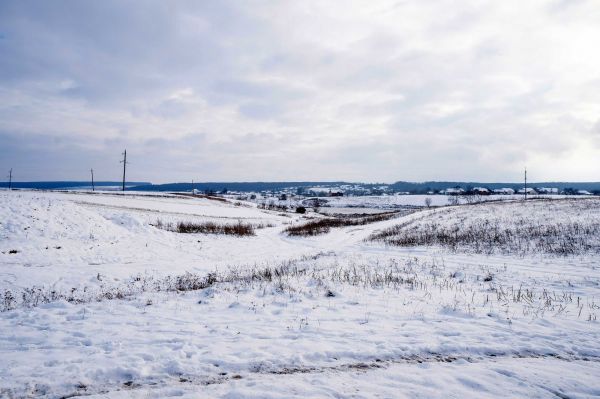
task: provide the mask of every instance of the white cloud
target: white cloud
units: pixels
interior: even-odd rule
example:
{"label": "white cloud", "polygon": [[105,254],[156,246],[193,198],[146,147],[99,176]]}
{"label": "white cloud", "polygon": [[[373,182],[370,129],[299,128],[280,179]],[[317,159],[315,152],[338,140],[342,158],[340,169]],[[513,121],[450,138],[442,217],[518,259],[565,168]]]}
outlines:
{"label": "white cloud", "polygon": [[[380,181],[437,179],[508,180],[518,178],[525,163],[543,180],[597,180],[600,168],[596,160],[600,145],[597,128],[600,112],[600,53],[596,50],[600,29],[600,8],[593,1],[561,2],[457,2],[441,1],[248,2],[164,3],[43,3],[35,6],[20,2],[3,2],[1,11],[0,68],[0,138],[16,149],[0,159],[0,168],[18,167],[19,162],[37,164],[28,179],[73,178],[64,172],[81,166],[65,155],[63,163],[74,162],[71,169],[26,158],[40,138],[66,140],[104,159],[127,144],[145,167],[131,170],[136,179],[159,181],[188,179],[241,180],[343,179]],[[45,150],[60,153],[61,147],[44,140]]]}

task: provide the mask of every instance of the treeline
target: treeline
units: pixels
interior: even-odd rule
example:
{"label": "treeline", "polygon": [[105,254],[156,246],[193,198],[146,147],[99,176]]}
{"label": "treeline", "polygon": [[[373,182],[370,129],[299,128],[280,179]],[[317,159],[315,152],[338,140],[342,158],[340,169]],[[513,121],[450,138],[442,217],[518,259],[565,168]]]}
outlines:
{"label": "treeline", "polygon": [[220,193],[225,191],[246,192],[277,191],[293,188],[308,188],[317,185],[337,186],[349,183],[339,182],[199,182],[194,184],[190,183],[182,183],[150,184],[131,188],[140,191],[190,191],[194,189],[204,192]]}
{"label": "treeline", "polygon": [[[358,186],[365,190],[369,190],[373,193],[394,192],[405,192],[413,194],[426,194],[430,192],[437,192],[451,188],[459,188],[468,191],[476,187],[484,187],[491,190],[503,188],[511,188],[517,191],[523,187],[523,182],[512,183],[443,181],[410,182],[400,181],[391,184],[379,183],[358,183],[338,181],[326,182],[215,182],[181,183],[153,184],[146,182],[127,182],[128,190],[145,191],[189,191],[193,188],[201,192],[220,193],[229,191],[242,192],[276,192],[289,189],[302,191],[308,188],[317,186],[335,188],[343,185]],[[600,182],[530,182],[527,186],[535,188],[544,187],[557,188],[561,191],[572,192],[579,190],[585,190],[595,193],[600,193]],[[46,182],[12,182],[12,188],[51,189],[65,189],[92,186],[90,181],[48,181]],[[96,187],[120,186],[122,182],[105,181],[95,182]],[[8,182],[0,182],[0,188],[8,188]],[[387,188],[382,190],[382,186]],[[351,192],[356,190],[347,190]]]}
{"label": "treeline", "polygon": [[[42,182],[44,181],[32,182],[16,182],[12,181],[12,188],[35,189],[51,190],[79,188],[80,187],[91,187],[92,185],[91,181],[50,181]],[[94,184],[97,187],[121,186],[122,182],[112,181],[95,181]],[[134,186],[144,186],[152,183],[147,182],[126,182],[126,187],[131,188]],[[8,188],[9,184],[8,182],[0,182],[0,187],[4,188]]]}

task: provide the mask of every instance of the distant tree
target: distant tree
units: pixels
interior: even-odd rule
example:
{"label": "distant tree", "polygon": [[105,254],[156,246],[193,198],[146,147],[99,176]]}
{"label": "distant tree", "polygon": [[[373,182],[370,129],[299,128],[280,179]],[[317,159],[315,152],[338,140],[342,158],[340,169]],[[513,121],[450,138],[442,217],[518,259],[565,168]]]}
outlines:
{"label": "distant tree", "polygon": [[474,191],[469,192],[463,196],[467,204],[473,204],[482,202],[482,198],[483,199],[482,195]]}
{"label": "distant tree", "polygon": [[432,203],[432,199],[430,197],[426,197],[424,201],[427,208],[430,208]]}

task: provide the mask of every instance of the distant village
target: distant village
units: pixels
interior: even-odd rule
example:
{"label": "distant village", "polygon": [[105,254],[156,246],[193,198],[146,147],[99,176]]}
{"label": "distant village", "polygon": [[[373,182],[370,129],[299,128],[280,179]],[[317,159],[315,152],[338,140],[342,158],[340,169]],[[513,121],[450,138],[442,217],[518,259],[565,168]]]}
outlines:
{"label": "distant village", "polygon": [[[359,184],[347,184],[336,186],[291,187],[274,190],[264,190],[256,192],[244,192],[223,190],[206,193],[216,195],[224,195],[242,200],[258,200],[268,198],[276,198],[280,200],[285,200],[316,197],[335,197],[376,196],[393,196],[417,194],[405,191],[398,191],[387,185],[366,187]],[[419,194],[424,195],[471,196],[479,196],[500,195],[504,196],[519,195],[541,196],[546,195],[571,195],[586,196],[596,194],[586,190],[562,189],[554,187],[529,187],[513,188],[509,187],[492,189],[485,187],[470,187],[465,189],[461,187],[449,187],[441,190],[432,190]]]}

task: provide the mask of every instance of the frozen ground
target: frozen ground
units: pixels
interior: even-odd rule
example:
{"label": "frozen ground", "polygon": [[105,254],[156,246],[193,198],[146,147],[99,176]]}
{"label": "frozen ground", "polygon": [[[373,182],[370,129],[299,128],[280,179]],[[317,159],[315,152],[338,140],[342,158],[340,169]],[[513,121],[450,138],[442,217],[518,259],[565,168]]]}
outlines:
{"label": "frozen ground", "polygon": [[[530,397],[583,398],[600,396],[600,328],[597,321],[600,305],[600,264],[595,253],[560,256],[537,252],[515,255],[508,253],[480,254],[437,246],[398,247],[367,240],[374,232],[431,216],[463,226],[485,213],[498,214],[492,207],[469,213],[469,207],[459,207],[460,223],[449,217],[446,209],[428,210],[391,220],[363,226],[334,229],[326,235],[307,238],[290,238],[280,233],[288,223],[299,223],[299,215],[260,210],[248,204],[235,205],[205,199],[28,192],[0,192],[0,293],[12,295],[11,309],[0,312],[0,397],[56,397],[86,395],[99,398],[236,397]],[[274,226],[258,229],[255,237],[191,235],[163,231],[152,226],[158,218],[167,221],[215,221],[221,223],[251,222]],[[598,220],[596,209],[574,199],[551,210],[557,220]],[[534,202],[523,205],[523,214],[542,223],[549,208]]]}

